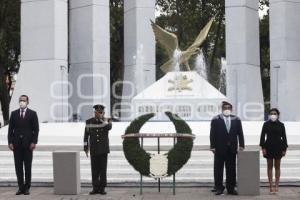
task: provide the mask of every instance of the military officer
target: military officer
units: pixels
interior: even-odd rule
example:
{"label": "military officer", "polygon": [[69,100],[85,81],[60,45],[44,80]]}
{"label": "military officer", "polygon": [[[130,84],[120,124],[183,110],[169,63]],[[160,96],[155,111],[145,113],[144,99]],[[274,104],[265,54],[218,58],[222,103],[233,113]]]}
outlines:
{"label": "military officer", "polygon": [[90,150],[92,181],[93,189],[90,193],[91,195],[95,194],[99,194],[106,195],[105,189],[107,182],[107,178],[106,174],[107,170],[107,156],[110,151],[109,146],[109,139],[108,134],[112,127],[111,119],[104,118],[105,113],[104,111],[105,107],[102,105],[93,105],[95,116],[87,120],[85,129],[84,138],[84,150],[87,156],[88,156]]}

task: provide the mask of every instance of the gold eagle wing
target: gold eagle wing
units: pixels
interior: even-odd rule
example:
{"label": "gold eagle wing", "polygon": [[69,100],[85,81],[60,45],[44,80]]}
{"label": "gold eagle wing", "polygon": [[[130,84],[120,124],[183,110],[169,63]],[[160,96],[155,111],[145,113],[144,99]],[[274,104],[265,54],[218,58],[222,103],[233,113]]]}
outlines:
{"label": "gold eagle wing", "polygon": [[167,31],[161,27],[156,24],[151,20],[151,25],[156,39],[166,50],[170,59],[171,57],[172,59],[174,51],[178,48],[178,40],[176,35],[172,33]]}

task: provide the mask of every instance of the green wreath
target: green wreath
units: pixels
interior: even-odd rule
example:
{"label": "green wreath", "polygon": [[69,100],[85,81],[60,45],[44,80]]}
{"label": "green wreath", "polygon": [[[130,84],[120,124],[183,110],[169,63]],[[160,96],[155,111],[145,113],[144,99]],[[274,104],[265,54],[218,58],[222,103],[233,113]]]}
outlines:
{"label": "green wreath", "polygon": [[[150,154],[143,149],[140,144],[139,138],[125,137],[123,141],[123,149],[125,156],[128,161],[134,168],[136,170],[141,174],[149,177],[150,171]],[[167,171],[168,176],[175,174],[176,172],[186,164],[190,157],[193,146],[193,140],[190,138],[177,138],[177,142],[172,149],[169,150],[167,154],[168,162],[168,173]],[[173,123],[175,127],[177,133],[183,133],[192,135],[192,131],[186,122],[177,115],[170,112],[164,112]],[[155,115],[153,113],[149,113],[141,116],[133,120],[130,125],[126,128],[125,134],[139,133],[142,126],[150,119]]]}

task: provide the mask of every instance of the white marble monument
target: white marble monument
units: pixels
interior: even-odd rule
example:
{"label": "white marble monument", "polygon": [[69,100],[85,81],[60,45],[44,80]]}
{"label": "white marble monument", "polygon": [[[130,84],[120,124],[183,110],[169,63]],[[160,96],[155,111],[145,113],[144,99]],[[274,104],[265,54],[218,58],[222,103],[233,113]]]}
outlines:
{"label": "white marble monument", "polygon": [[264,104],[260,71],[259,42],[259,25],[258,4],[258,0],[225,0],[226,26],[226,47],[227,71],[227,96],[232,104],[233,104],[235,113],[239,115],[242,120],[263,120],[264,116]]}
{"label": "white marble monument", "polygon": [[300,17],[300,0],[270,0],[270,42],[271,74],[271,106],[279,108],[281,112],[281,119],[291,121],[300,121],[300,109],[299,105],[300,89],[300,25],[299,21]]}
{"label": "white marble monument", "polygon": [[67,0],[21,0],[21,63],[15,88],[10,105],[10,111],[19,108],[18,99],[20,95],[25,94],[29,96],[30,100],[30,107],[34,108],[38,113],[40,122],[51,121],[55,122],[66,121],[68,118],[68,105],[67,101],[68,91],[67,83],[68,49],[68,31],[67,22],[68,18],[67,9]]}
{"label": "white marble monument", "polygon": [[132,114],[133,112],[135,117],[151,112],[157,114],[151,119],[160,121],[169,120],[167,116],[163,113],[166,111],[170,111],[177,114],[185,120],[210,120],[217,114],[221,113],[221,102],[228,99],[224,95],[215,88],[195,71],[190,71],[182,72],[176,71],[174,72],[168,72],[166,75],[133,98],[132,103]]}

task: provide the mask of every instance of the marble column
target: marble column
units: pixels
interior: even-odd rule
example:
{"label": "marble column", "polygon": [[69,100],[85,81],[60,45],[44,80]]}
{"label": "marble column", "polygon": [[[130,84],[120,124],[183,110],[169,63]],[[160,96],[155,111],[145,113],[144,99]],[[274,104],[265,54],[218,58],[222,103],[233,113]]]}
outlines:
{"label": "marble column", "polygon": [[124,121],[132,118],[131,113],[131,101],[133,97],[142,91],[156,81],[155,62],[155,40],[151,25],[150,20],[155,21],[155,0],[124,0],[124,65],[125,63],[124,73],[123,92],[121,116]]}
{"label": "marble column", "polygon": [[70,66],[69,81],[73,89],[70,95],[69,101],[72,108],[69,113],[78,115],[81,120],[85,120],[93,116],[93,110],[92,106],[95,104],[102,104],[106,106],[106,115],[110,116],[110,41],[109,0],[70,0],[69,10],[70,14],[69,18],[70,54]]}
{"label": "marble column", "polygon": [[29,96],[29,107],[37,111],[40,122],[53,122],[66,121],[68,118],[68,100],[67,96],[68,92],[67,73],[68,59],[68,36],[67,19],[68,13],[67,4],[67,0],[21,0],[21,64],[12,98],[10,105],[10,110],[18,109],[18,99],[20,95],[25,94]]}
{"label": "marble column", "polygon": [[299,105],[300,89],[300,25],[299,21],[300,17],[300,0],[270,0],[270,43],[271,75],[271,107],[277,107],[281,112],[281,119],[289,121],[300,121],[300,109]]}
{"label": "marble column", "polygon": [[262,120],[264,116],[264,105],[260,70],[259,43],[259,25],[258,4],[258,0],[225,0],[226,26],[226,48],[227,72],[227,97],[234,107],[234,112],[240,116],[242,120]]}

